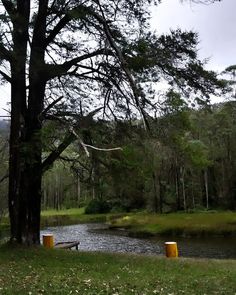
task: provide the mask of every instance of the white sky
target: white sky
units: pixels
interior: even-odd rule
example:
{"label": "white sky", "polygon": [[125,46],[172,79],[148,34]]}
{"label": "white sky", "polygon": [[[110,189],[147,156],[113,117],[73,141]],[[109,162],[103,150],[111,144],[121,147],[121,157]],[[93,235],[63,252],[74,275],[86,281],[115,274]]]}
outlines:
{"label": "white sky", "polygon": [[[187,0],[182,5],[179,0],[162,0],[162,3],[152,9],[152,15],[151,24],[153,29],[157,31],[158,34],[169,32],[170,28],[174,29],[179,28],[183,30],[192,30],[198,32],[200,41],[199,48],[199,54],[201,58],[210,58],[207,68],[220,72],[230,65],[236,64],[236,0],[223,0],[210,5],[192,4]],[[9,88],[0,86],[0,115],[6,114],[1,108],[8,108],[5,101],[9,100]]]}
{"label": "white sky", "polygon": [[180,28],[183,30],[192,30],[199,33],[199,54],[201,58],[210,58],[208,68],[213,70],[220,71],[224,70],[227,66],[236,64],[236,0],[223,0],[210,5],[194,4],[187,0],[182,5],[179,0],[162,0],[162,3],[160,4],[153,10],[151,23],[153,28],[159,33],[163,32],[165,33],[172,29]]}

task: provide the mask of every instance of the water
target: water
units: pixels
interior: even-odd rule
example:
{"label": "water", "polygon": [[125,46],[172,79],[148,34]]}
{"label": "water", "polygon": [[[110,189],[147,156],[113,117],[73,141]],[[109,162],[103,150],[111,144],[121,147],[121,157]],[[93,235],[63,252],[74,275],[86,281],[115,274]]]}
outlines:
{"label": "water", "polygon": [[[125,231],[108,230],[107,226],[103,224],[77,224],[79,225],[74,225],[58,227],[51,227],[41,231],[41,235],[47,233],[53,233],[56,242],[79,240],[80,242],[79,249],[82,251],[99,251],[108,252],[131,253],[139,253],[157,255],[164,255],[164,243],[167,241],[173,241],[173,238],[163,237],[158,238],[146,239],[133,238],[129,237]],[[180,256],[185,257],[214,258],[221,259],[231,258],[236,259],[236,238],[217,238],[211,237],[209,238],[175,238],[174,241],[178,242],[178,247]]]}
{"label": "water", "polygon": [[85,251],[93,251],[114,252],[118,252],[122,253],[126,252],[141,253],[154,254],[152,253],[160,254],[160,249],[159,245],[155,242],[135,238],[131,238],[123,235],[114,235],[113,231],[106,231],[106,226],[99,224],[80,224],[76,225],[57,227],[52,227],[45,230],[41,231],[41,234],[48,233],[53,233],[56,242],[63,241],[68,241],[79,240],[80,242],[79,249]]}

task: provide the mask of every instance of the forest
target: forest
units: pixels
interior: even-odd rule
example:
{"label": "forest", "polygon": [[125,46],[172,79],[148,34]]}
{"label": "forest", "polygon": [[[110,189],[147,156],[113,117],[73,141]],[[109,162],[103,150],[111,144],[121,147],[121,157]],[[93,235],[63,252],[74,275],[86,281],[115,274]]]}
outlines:
{"label": "forest", "polygon": [[[150,212],[166,213],[179,211],[183,210],[189,212],[197,210],[222,209],[236,210],[236,104],[234,100],[212,105],[206,105],[196,108],[190,108],[180,95],[172,91],[168,94],[156,119],[151,120],[149,132],[145,130],[141,121],[137,119],[130,120],[108,121],[92,118],[89,127],[82,130],[83,140],[93,146],[107,148],[114,147],[119,149],[110,151],[92,149],[88,157],[77,141],[70,145],[49,168],[44,174],[42,190],[42,209],[52,208],[57,209],[76,207],[86,207],[86,213],[97,213],[129,211],[144,209]],[[7,209],[8,134],[8,124],[6,120],[1,129],[1,209],[3,213]],[[45,144],[43,154],[45,158],[58,144],[58,138],[62,138],[66,131],[60,122],[49,122],[45,125],[43,133]]]}

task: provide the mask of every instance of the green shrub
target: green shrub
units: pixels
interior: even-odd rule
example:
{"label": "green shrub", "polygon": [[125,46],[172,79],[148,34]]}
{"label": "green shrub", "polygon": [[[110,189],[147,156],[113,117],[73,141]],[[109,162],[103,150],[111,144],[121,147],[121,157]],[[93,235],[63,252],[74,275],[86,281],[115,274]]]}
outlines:
{"label": "green shrub", "polygon": [[92,200],[91,200],[85,209],[85,214],[91,214],[102,213],[106,213],[110,212],[111,208],[108,202],[104,200],[96,199]]}

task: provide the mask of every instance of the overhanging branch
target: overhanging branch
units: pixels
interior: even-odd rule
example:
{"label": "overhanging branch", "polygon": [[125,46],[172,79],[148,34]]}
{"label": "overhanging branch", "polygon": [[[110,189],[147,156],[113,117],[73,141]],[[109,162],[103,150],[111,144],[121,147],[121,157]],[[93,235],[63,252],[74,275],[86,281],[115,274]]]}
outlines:
{"label": "overhanging branch", "polygon": [[0,74],[7,82],[11,83],[11,77],[7,75],[7,74],[0,70]]}
{"label": "overhanging branch", "polygon": [[10,62],[12,59],[11,51],[7,50],[4,46],[4,45],[0,43],[0,59],[4,59]]}
{"label": "overhanging branch", "polygon": [[53,164],[55,160],[57,160],[61,153],[75,140],[76,140],[76,136],[73,133],[69,132],[64,138],[64,139],[61,143],[55,150],[51,152],[49,156],[43,161],[42,166],[42,171],[43,173]]}
{"label": "overhanging branch", "polygon": [[47,78],[47,80],[49,80],[67,73],[71,67],[77,65],[78,63],[96,56],[101,55],[112,55],[112,51],[105,48],[103,49],[99,49],[89,53],[84,54],[78,57],[72,59],[63,63],[64,64],[55,64],[57,65],[47,64],[45,66],[45,74]]}
{"label": "overhanging branch", "polygon": [[[67,133],[63,140],[55,150],[50,153],[48,157],[44,160],[41,167],[42,167],[42,172],[45,172],[54,162],[69,145],[77,139],[78,139],[78,137],[73,127],[69,126],[70,131]],[[85,117],[81,117],[78,121],[78,127],[80,128],[84,128],[88,127],[94,115],[99,112],[102,108],[100,107],[91,112],[86,116]],[[61,118],[60,121],[62,121]]]}
{"label": "overhanging branch", "polygon": [[46,115],[47,112],[51,109],[62,99],[63,99],[63,96],[60,96],[59,98],[55,100],[51,103],[43,110],[42,114],[43,116]]}
{"label": "overhanging branch", "polygon": [[135,102],[138,109],[143,118],[144,124],[145,127],[149,127],[148,121],[147,121],[145,112],[144,111],[140,105],[139,98],[143,96],[142,92],[138,87],[129,68],[128,69],[127,63],[120,49],[113,38],[112,33],[105,18],[102,7],[101,6],[99,0],[97,0],[98,5],[100,9],[101,15],[97,13],[90,7],[85,7],[86,11],[96,19],[103,25],[104,31],[106,35],[107,39],[110,44],[111,48],[115,51],[117,56],[126,75],[130,85],[133,92]]}

